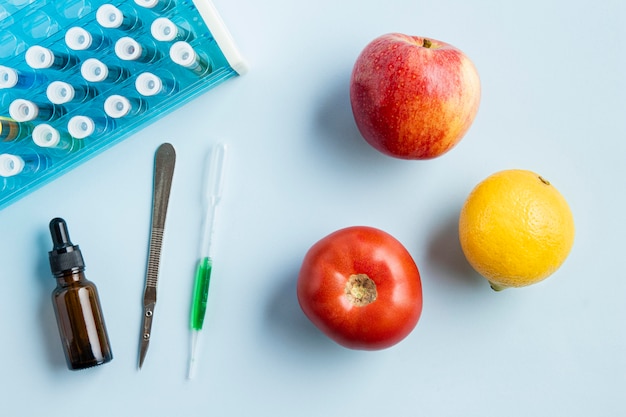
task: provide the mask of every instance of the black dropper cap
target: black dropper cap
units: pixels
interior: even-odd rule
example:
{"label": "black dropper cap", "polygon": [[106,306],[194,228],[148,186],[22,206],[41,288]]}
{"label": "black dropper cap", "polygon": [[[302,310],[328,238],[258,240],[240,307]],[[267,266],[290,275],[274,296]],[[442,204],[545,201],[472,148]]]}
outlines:
{"label": "black dropper cap", "polygon": [[85,266],[81,252],[78,245],[74,245],[71,241],[65,220],[61,218],[55,218],[50,221],[49,227],[53,243],[53,250],[49,252],[49,258],[52,274],[56,276],[62,274],[67,271],[78,270],[83,270]]}

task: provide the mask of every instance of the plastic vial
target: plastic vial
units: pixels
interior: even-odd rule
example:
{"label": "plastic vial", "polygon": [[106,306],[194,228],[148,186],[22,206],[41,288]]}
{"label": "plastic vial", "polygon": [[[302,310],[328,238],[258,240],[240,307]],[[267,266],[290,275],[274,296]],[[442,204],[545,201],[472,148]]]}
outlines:
{"label": "plastic vial", "polygon": [[67,128],[70,135],[76,139],[85,139],[89,137],[101,134],[107,131],[111,126],[112,122],[103,117],[92,118],[84,115],[78,115],[73,117],[68,121]]}
{"label": "plastic vial", "polygon": [[131,12],[125,13],[117,7],[112,4],[104,4],[97,9],[96,16],[97,22],[103,27],[109,29],[118,29],[126,31],[132,31],[141,27],[141,23],[136,15],[132,14]]}
{"label": "plastic vial", "polygon": [[135,61],[148,63],[158,59],[159,55],[156,48],[139,44],[136,40],[130,37],[122,37],[115,43],[115,53],[121,60],[130,61]]}
{"label": "plastic vial", "polygon": [[172,0],[134,0],[135,3],[140,6],[145,8],[150,9],[155,12],[161,13],[170,10],[176,3]]}
{"label": "plastic vial", "polygon": [[61,109],[54,105],[48,104],[37,104],[31,101],[23,99],[16,99],[9,105],[9,113],[11,117],[18,122],[27,122],[37,120],[45,121],[54,119],[61,116],[63,113]]}
{"label": "plastic vial", "polygon": [[55,52],[47,48],[37,45],[31,47],[26,51],[25,58],[27,65],[34,69],[49,69],[64,70],[75,66],[78,62],[76,58],[67,53],[59,52]]}
{"label": "plastic vial", "polygon": [[128,74],[126,70],[122,68],[114,66],[108,66],[99,60],[94,58],[90,58],[83,62],[81,66],[81,74],[84,79],[90,82],[115,82],[120,81],[128,76]]}
{"label": "plastic vial", "polygon": [[0,117],[0,142],[9,142],[18,141],[26,137],[30,134],[30,128],[28,124],[20,123],[10,118]]}
{"label": "plastic vial", "polygon": [[11,154],[0,154],[0,177],[6,178],[15,176],[21,173],[25,167],[25,163],[24,159],[19,156]]}
{"label": "plastic vial", "polygon": [[99,33],[90,32],[81,27],[72,27],[65,33],[65,41],[68,48],[77,51],[97,51],[110,45],[110,39]]}
{"label": "plastic vial", "polygon": [[75,142],[73,140],[69,135],[63,134],[58,130],[49,124],[43,123],[38,125],[33,129],[32,136],[33,142],[38,146],[42,148],[48,148],[63,151],[70,151],[74,149]]}
{"label": "plastic vial", "polygon": [[159,95],[166,95],[171,93],[176,90],[176,83],[172,77],[161,77],[149,72],[145,72],[136,77],[135,86],[137,90],[142,96],[149,97]]}
{"label": "plastic vial", "polygon": [[49,225],[53,244],[53,248],[49,253],[50,269],[58,284],[52,294],[52,301],[68,368],[72,370],[77,370],[104,364],[111,361],[113,357],[96,286],[84,276],[85,264],[79,247],[71,242],[66,223],[62,218],[54,218]]}
{"label": "plastic vial", "polygon": [[47,168],[48,159],[41,155],[35,154],[17,155],[4,153],[0,155],[0,177],[13,177],[18,175],[23,176],[33,174],[43,169]]}
{"label": "plastic vial", "polygon": [[211,70],[210,62],[198,55],[191,45],[189,43],[182,41],[178,41],[171,46],[170,51],[170,57],[173,62],[190,70],[195,74],[200,76]]}
{"label": "plastic vial", "polygon": [[155,19],[151,25],[151,34],[156,40],[164,42],[177,41],[188,41],[194,38],[191,31],[184,28],[165,17],[162,17]]}
{"label": "plastic vial", "polygon": [[95,96],[95,91],[88,87],[79,86],[75,87],[68,83],[61,81],[54,81],[47,86],[46,94],[49,101],[55,104],[64,104],[73,102],[77,102],[79,103]]}
{"label": "plastic vial", "polygon": [[111,95],[105,100],[104,107],[105,112],[110,118],[118,119],[139,114],[145,110],[145,103],[141,100],[134,98],[129,98],[119,95]]}
{"label": "plastic vial", "polygon": [[47,80],[43,75],[32,72],[27,72],[21,71],[8,67],[0,65],[0,89],[7,89],[12,88],[23,89],[27,89],[40,84],[41,84]]}

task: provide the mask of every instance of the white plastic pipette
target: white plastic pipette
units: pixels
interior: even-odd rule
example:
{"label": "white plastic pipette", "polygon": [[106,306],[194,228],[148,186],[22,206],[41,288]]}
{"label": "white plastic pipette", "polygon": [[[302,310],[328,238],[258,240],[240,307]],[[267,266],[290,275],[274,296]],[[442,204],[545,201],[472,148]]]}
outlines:
{"label": "white plastic pipette", "polygon": [[213,262],[212,247],[216,210],[222,195],[224,180],[224,168],[227,148],[225,144],[219,144],[214,147],[208,161],[206,181],[203,197],[206,210],[203,223],[200,254],[197,267],[192,301],[191,318],[191,351],[189,365],[188,378],[192,379],[195,375],[200,332],[203,326],[207,305],[209,287]]}

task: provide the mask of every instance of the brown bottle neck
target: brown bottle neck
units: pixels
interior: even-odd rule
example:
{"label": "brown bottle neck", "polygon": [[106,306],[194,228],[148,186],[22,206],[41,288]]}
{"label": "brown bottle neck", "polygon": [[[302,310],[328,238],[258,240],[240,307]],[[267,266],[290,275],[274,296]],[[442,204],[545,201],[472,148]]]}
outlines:
{"label": "brown bottle neck", "polygon": [[62,273],[55,275],[55,277],[58,286],[67,286],[81,282],[87,282],[84,272],[84,268],[73,268],[75,269],[63,271]]}

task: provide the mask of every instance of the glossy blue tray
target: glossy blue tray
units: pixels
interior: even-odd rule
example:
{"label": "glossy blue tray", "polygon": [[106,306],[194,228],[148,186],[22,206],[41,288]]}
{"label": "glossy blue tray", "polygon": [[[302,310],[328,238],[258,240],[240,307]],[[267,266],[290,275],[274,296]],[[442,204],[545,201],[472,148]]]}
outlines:
{"label": "glossy blue tray", "polygon": [[227,79],[245,73],[246,66],[225,26],[210,0],[119,0],[113,1],[81,0],[0,0],[0,209],[6,206],[122,140],[131,134]]}

